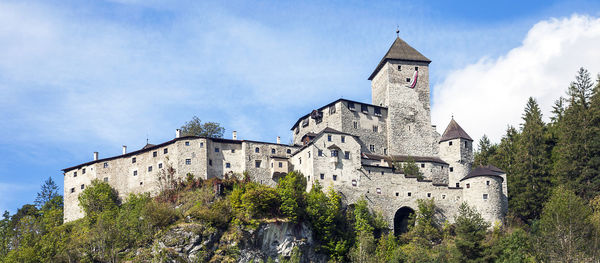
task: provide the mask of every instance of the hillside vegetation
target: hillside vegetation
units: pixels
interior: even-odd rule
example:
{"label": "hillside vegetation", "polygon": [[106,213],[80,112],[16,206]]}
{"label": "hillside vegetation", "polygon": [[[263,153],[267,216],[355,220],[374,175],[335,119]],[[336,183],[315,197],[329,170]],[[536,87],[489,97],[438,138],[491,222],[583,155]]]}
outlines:
{"label": "hillside vegetation", "polygon": [[[336,262],[599,262],[600,255],[600,84],[593,82],[587,70],[581,69],[567,92],[567,97],[557,99],[549,124],[544,122],[537,102],[532,98],[527,102],[520,127],[509,127],[500,143],[494,145],[485,137],[481,139],[475,157],[476,165],[492,164],[508,172],[509,214],[504,225],[489,226],[474,209],[462,203],[453,224],[437,221],[435,199],[418,200],[418,208],[407,233],[395,237],[379,213],[370,209],[368,200],[361,200],[352,206],[342,204],[340,195],[329,186],[313,185],[309,192],[303,175],[293,171],[283,178],[275,188],[251,182],[242,174],[219,180],[199,180],[190,175],[183,181],[173,182],[154,198],[146,194],[131,195],[123,201],[107,183],[95,181],[78,197],[86,217],[63,225],[63,203],[56,184],[50,179],[43,184],[34,204],[26,204],[13,215],[5,212],[0,223],[0,262],[7,262]],[[277,244],[273,240],[286,241]]]}

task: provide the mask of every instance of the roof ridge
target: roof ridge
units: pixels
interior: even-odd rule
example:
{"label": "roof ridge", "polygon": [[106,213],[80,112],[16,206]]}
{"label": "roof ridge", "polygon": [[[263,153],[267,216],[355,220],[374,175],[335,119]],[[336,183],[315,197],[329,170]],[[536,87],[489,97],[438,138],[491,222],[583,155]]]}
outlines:
{"label": "roof ridge", "polygon": [[377,73],[383,66],[387,60],[394,60],[415,61],[429,63],[432,61],[426,57],[398,36],[390,47],[387,52],[381,60],[374,71],[367,80],[372,80]]}

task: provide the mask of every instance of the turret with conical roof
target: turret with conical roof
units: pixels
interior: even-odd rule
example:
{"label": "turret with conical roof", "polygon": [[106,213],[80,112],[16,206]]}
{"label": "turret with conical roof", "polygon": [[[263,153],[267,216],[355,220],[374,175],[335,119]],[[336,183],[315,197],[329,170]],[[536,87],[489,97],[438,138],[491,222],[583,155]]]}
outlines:
{"label": "turret with conical roof", "polygon": [[431,61],[404,41],[397,37],[368,79],[372,81],[372,104],[388,108],[387,123],[387,142],[389,155],[433,156],[434,133],[431,123],[430,112],[428,67]]}
{"label": "turret with conical roof", "polygon": [[462,127],[452,118],[439,141],[439,148],[440,158],[449,164],[449,185],[453,187],[460,187],[461,181],[464,178],[470,173],[473,161],[473,156],[472,139]]}

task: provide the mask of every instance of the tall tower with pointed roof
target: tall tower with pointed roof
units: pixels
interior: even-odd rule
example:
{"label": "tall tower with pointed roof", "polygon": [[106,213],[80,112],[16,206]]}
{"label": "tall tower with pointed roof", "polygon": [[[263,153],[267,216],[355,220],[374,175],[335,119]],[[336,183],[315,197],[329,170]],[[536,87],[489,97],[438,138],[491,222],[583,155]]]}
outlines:
{"label": "tall tower with pointed roof", "polygon": [[439,142],[440,158],[449,164],[448,182],[450,187],[461,187],[460,180],[467,176],[471,171],[473,160],[473,149],[472,144],[473,140],[456,121],[452,118],[444,132]]}
{"label": "tall tower with pointed roof", "polygon": [[429,156],[434,154],[432,143],[434,130],[431,125],[430,108],[428,67],[431,61],[404,41],[397,37],[388,51],[368,79],[372,81],[372,104],[388,108],[387,124],[388,153],[392,155]]}

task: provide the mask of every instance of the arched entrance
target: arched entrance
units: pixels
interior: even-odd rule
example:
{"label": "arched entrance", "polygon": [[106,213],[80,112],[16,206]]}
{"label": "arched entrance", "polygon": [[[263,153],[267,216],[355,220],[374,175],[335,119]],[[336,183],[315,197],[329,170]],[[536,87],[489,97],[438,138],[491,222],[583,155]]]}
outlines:
{"label": "arched entrance", "polygon": [[394,218],[394,234],[397,236],[408,231],[408,229],[410,221],[410,216],[411,216],[415,213],[414,210],[409,207],[402,207],[396,211]]}

